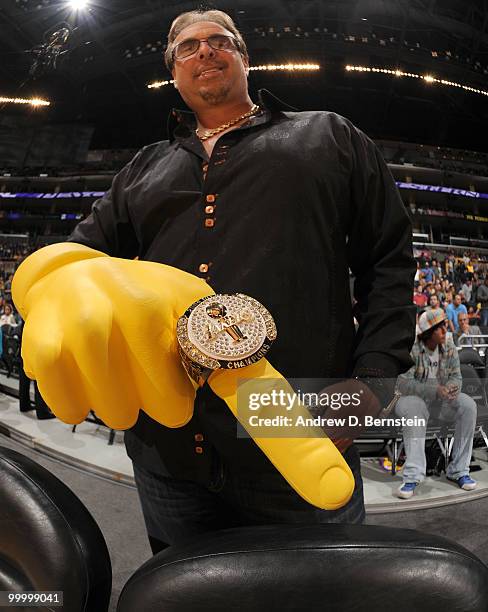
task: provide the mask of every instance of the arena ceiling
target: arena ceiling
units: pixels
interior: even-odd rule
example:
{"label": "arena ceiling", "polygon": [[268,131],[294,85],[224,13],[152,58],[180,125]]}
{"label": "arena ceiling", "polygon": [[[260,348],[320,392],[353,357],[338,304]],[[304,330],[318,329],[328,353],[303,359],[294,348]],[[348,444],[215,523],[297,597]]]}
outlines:
{"label": "arena ceiling", "polygon": [[[373,137],[404,140],[486,151],[485,137],[488,125],[488,95],[479,93],[488,89],[488,0],[282,0],[215,0],[209,7],[229,11],[246,39],[252,65],[312,62],[320,64],[320,70],[312,73],[250,72],[251,93],[264,86],[296,108],[332,110],[349,117]],[[181,12],[199,7],[197,2],[157,0],[91,0],[88,10],[73,11],[68,0],[0,0],[0,96],[17,97],[42,96],[52,101],[51,107],[33,110],[8,105],[1,106],[0,115],[28,116],[30,120],[53,122],[72,122],[96,126],[92,147],[136,147],[165,136],[166,115],[171,107],[184,105],[171,85],[148,90],[150,82],[171,78],[162,61],[166,34],[173,18]],[[70,28],[69,41],[55,68],[32,71],[37,49],[63,24]],[[457,86],[446,85],[406,76],[345,70],[346,65],[394,70],[421,76],[429,75]],[[479,92],[463,89],[459,85],[469,86]]]}

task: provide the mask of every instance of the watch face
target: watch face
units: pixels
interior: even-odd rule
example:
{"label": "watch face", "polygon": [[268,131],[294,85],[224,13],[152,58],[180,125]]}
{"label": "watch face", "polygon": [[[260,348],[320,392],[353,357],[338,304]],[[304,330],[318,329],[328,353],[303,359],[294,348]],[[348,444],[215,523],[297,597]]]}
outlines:
{"label": "watch face", "polygon": [[[276,337],[276,329],[272,316],[258,301],[243,294],[221,295],[208,296],[192,305],[178,323],[178,338],[182,349],[187,356],[203,364],[201,357],[205,356],[205,367],[239,368],[256,362],[269,350],[271,343]],[[217,366],[210,366],[209,361],[218,362]]]}

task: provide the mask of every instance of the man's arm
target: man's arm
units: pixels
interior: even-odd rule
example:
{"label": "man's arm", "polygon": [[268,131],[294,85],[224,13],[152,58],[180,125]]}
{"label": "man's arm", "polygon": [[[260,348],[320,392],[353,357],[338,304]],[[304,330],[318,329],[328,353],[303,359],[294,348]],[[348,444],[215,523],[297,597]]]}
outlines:
{"label": "man's arm", "polygon": [[351,156],[350,190],[351,200],[351,222],[348,245],[350,267],[355,277],[354,293],[360,314],[360,321],[354,354],[354,375],[362,377],[378,377],[394,379],[411,366],[410,350],[414,341],[416,308],[412,304],[413,280],[417,266],[412,255],[412,231],[410,219],[398,191],[393,178],[379,152],[372,141],[351,125],[350,138]]}
{"label": "man's arm", "polygon": [[454,334],[455,332],[454,321],[454,317],[456,316],[455,312],[451,309],[447,307],[446,312],[448,319],[449,330]]}
{"label": "man's arm", "polygon": [[457,391],[456,396],[461,391],[462,385],[462,376],[460,366],[460,361],[458,351],[453,347],[452,355],[450,359],[448,377],[445,387],[456,387]]}
{"label": "man's arm", "polygon": [[438,383],[436,379],[430,379],[428,378],[424,381],[420,381],[415,378],[415,374],[416,366],[414,365],[409,370],[398,377],[397,384],[397,390],[403,395],[411,395],[419,397],[429,402],[434,400],[437,395]]}

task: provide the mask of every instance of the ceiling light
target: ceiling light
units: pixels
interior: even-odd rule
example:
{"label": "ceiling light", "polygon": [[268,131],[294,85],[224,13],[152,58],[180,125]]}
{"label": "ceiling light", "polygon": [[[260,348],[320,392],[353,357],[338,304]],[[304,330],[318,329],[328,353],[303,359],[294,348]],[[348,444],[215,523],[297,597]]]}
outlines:
{"label": "ceiling light", "polygon": [[69,3],[70,8],[76,11],[78,11],[86,9],[89,5],[90,4],[89,0],[70,0]]}
{"label": "ceiling light", "polygon": [[358,66],[346,65],[345,69],[349,72],[361,72],[378,73],[400,77],[407,77],[422,80],[430,84],[438,84],[455,88],[485,96],[488,96],[488,91],[476,88],[460,83],[438,78],[431,75],[424,75],[416,73],[405,72],[398,69],[394,70],[384,68],[376,67]]}
{"label": "ceiling light", "polygon": [[49,106],[51,102],[38,98],[25,99],[21,98],[14,98],[4,97],[0,96],[0,103],[5,104],[18,104],[31,105],[35,107],[45,106]]}

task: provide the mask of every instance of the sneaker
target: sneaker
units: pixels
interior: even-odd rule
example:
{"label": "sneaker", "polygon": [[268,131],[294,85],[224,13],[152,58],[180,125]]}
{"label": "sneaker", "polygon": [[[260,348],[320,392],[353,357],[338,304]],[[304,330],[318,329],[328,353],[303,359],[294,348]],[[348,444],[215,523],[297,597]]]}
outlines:
{"label": "sneaker", "polygon": [[414,482],[407,482],[402,485],[397,491],[397,496],[401,499],[408,499],[412,497],[416,488],[418,483]]}
{"label": "sneaker", "polygon": [[446,478],[452,482],[456,482],[461,489],[469,491],[476,489],[477,485],[477,482],[470,477],[469,475],[464,475],[466,476],[463,476],[458,479]]}

